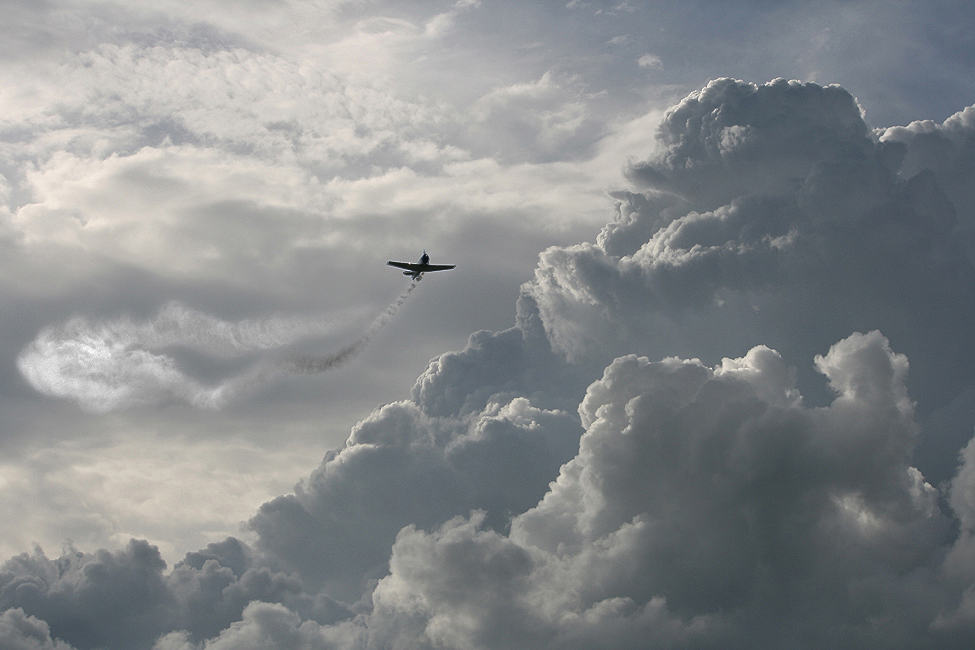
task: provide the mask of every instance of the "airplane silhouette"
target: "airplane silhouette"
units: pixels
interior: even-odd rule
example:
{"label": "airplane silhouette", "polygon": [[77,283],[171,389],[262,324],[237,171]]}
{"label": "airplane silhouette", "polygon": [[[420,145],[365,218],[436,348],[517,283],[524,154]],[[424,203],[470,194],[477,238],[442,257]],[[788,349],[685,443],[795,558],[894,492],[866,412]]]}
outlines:
{"label": "airplane silhouette", "polygon": [[399,268],[404,269],[403,274],[407,276],[411,276],[414,281],[419,281],[422,277],[423,273],[430,272],[454,269],[456,265],[434,265],[429,263],[429,256],[424,249],[421,259],[416,263],[410,263],[394,261],[387,261],[387,265]]}

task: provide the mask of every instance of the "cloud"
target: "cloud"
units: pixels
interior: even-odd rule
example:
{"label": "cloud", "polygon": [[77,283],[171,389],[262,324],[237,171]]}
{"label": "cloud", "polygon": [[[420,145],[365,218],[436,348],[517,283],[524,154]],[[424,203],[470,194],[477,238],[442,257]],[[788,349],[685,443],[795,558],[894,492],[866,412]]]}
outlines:
{"label": "cloud", "polygon": [[[17,607],[47,622],[53,636],[75,640],[72,644],[84,647],[103,646],[112,639],[116,643],[133,643],[147,634],[160,635],[166,628],[163,622],[172,603],[161,572],[165,566],[154,547],[133,541],[127,548],[114,554],[101,550],[89,558],[80,553],[63,555],[57,564],[40,554],[18,556],[4,564],[0,579],[5,609]],[[103,614],[109,610],[117,613],[113,624]]]}
{"label": "cloud", "polygon": [[[377,642],[414,638],[414,647],[587,647],[598,637],[604,647],[629,647],[636,638],[655,640],[660,647],[725,646],[750,638],[758,647],[778,647],[797,638],[815,646],[818,628],[840,648],[861,641],[881,647],[912,647],[927,636],[926,625],[942,606],[961,596],[958,589],[934,590],[940,548],[952,539],[946,518],[936,509],[937,493],[908,462],[916,431],[909,402],[904,402],[904,361],[878,332],[841,340],[818,364],[839,394],[828,408],[806,408],[790,381],[788,367],[776,353],[764,347],[714,368],[674,358],[656,362],[632,356],[617,359],[588,391],[579,411],[586,428],[578,451],[537,506],[512,520],[510,536],[483,528],[483,515],[457,518],[432,531],[404,528],[393,545],[389,576],[376,587],[369,627],[381,634]],[[877,628],[870,623],[879,598],[889,622]],[[783,602],[802,602],[802,608],[781,607]]]}
{"label": "cloud", "polygon": [[[311,60],[294,60],[244,47],[219,48],[172,38],[143,43],[105,44],[74,55],[12,87],[25,96],[5,97],[5,143],[0,159],[5,179],[0,185],[5,206],[0,213],[0,237],[19,242],[30,256],[84,255],[88,274],[113,261],[179,280],[207,278],[254,288],[277,278],[269,269],[281,270],[308,249],[357,249],[363,237],[340,219],[386,213],[370,204],[352,214],[342,212],[345,184],[409,166],[436,185],[441,165],[471,158],[458,144],[445,142],[437,131],[456,120],[431,101],[402,99],[374,82],[349,77]],[[417,194],[416,178],[409,189]]]}
{"label": "cloud", "polygon": [[[497,87],[479,98],[472,111],[478,133],[494,133],[493,150],[505,152],[505,157],[517,153],[519,158],[537,162],[545,162],[555,159],[555,152],[582,145],[591,143],[598,128],[590,114],[587,98],[579,79],[549,70],[544,72],[537,80]],[[502,142],[496,139],[503,136]]]}
{"label": "cloud", "polygon": [[296,488],[296,493],[265,503],[247,526],[258,535],[257,546],[273,563],[301,575],[305,582],[348,602],[355,601],[386,571],[389,549],[400,529],[407,525],[436,526],[460,512],[484,509],[491,525],[503,529],[510,514],[527,509],[540,498],[560,465],[572,456],[579,424],[571,414],[534,407],[525,397],[507,401],[490,401],[483,409],[462,417],[434,417],[424,414],[413,402],[400,402],[384,406],[355,427],[344,449],[329,453],[319,468]]}
{"label": "cloud", "polygon": [[[962,561],[971,540],[966,509],[971,453],[952,488],[952,504],[961,516],[962,536],[956,539],[948,514],[938,510],[938,494],[909,463],[917,429],[905,387],[907,363],[879,332],[850,335],[815,361],[837,395],[828,407],[805,407],[789,367],[777,353],[763,346],[710,368],[695,360],[620,357],[588,389],[578,411],[585,428],[576,453],[534,507],[518,507],[509,528],[490,525],[490,512],[449,517],[472,500],[434,512],[454,490],[471,484],[478,470],[495,489],[524,474],[503,469],[519,455],[511,443],[558,431],[558,415],[530,408],[525,399],[480,415],[464,433],[444,419],[426,421],[408,404],[388,405],[356,428],[346,449],[332,454],[295,497],[267,503],[254,522],[263,544],[259,555],[234,538],[187,556],[167,577],[157,551],[138,541],[118,553],[69,554],[54,562],[37,553],[14,558],[0,570],[0,597],[77,647],[147,645],[163,648],[236,648],[258,643],[272,647],[525,647],[627,647],[649,638],[662,647],[748,643],[755,647],[776,647],[800,637],[812,645],[899,647],[965,647],[972,633],[967,612],[970,564]],[[323,596],[343,590],[334,579],[321,591],[311,574],[315,566],[335,576],[362,574],[378,580],[357,612]],[[112,627],[74,628],[73,620],[96,621],[102,607],[112,608]],[[388,554],[388,575],[367,566],[371,543]],[[500,444],[506,455],[485,469],[485,444]],[[313,540],[324,542],[300,558],[292,553]],[[271,568],[290,559],[298,573]],[[392,471],[397,480],[380,482],[378,473]],[[445,464],[458,470],[452,485]]]}
{"label": "cloud", "polygon": [[[879,328],[912,359],[912,392],[925,415],[945,405],[975,383],[967,342],[972,336],[975,276],[970,247],[955,234],[965,203],[954,203],[939,182],[948,172],[897,173],[906,151],[890,137],[877,139],[868,129],[853,98],[844,89],[778,80],[761,86],[724,79],[693,93],[667,114],[659,130],[660,149],[649,160],[629,165],[628,176],[645,187],[643,192],[617,191],[618,215],[591,244],[552,248],[543,254],[528,293],[536,300],[548,337],[570,358],[607,358],[636,348],[656,355],[681,354],[716,361],[730,348],[744,350],[762,342],[791,358],[808,358],[851,331]],[[971,164],[961,153],[947,166],[959,174]],[[800,384],[811,391],[812,375],[800,372]],[[954,129],[970,128],[953,118]]]}
{"label": "cloud", "polygon": [[250,602],[285,603],[290,611],[326,624],[350,615],[348,611],[327,597],[314,598],[305,594],[297,577],[254,566],[251,550],[238,540],[229,538],[223,542],[209,545],[199,552],[190,553],[167,574],[158,550],[145,542],[133,540],[125,548],[113,553],[102,550],[90,555],[70,549],[57,560],[49,560],[43,553],[23,554],[6,562],[0,569],[0,596],[7,620],[24,635],[42,639],[47,629],[51,637],[70,640],[74,647],[149,648],[158,637],[163,645],[174,642],[170,631],[178,631],[175,637],[191,643],[210,638],[240,619]]}
{"label": "cloud", "polygon": [[0,614],[0,645],[10,650],[71,650],[71,646],[58,639],[52,639],[50,635],[49,626],[42,620],[24,614],[23,610],[19,608],[11,608]]}
{"label": "cloud", "polygon": [[969,107],[949,117],[942,125],[930,120],[916,121],[905,127],[892,127],[880,130],[879,140],[885,143],[902,145],[904,158],[900,170],[901,176],[909,178],[926,170],[932,173],[953,204],[958,221],[956,230],[966,238],[970,251],[973,247],[973,231],[975,227],[975,190],[967,180],[966,170],[975,165],[975,107]]}
{"label": "cloud", "polygon": [[460,513],[483,509],[485,524],[504,530],[510,517],[538,503],[561,465],[574,455],[581,427],[574,411],[586,385],[553,354],[536,319],[527,313],[518,326],[496,333],[484,331],[471,336],[465,350],[441,354],[416,381],[411,399],[382,406],[355,426],[344,448],[328,453],[319,468],[297,486],[294,493],[266,502],[246,526],[257,535],[256,545],[271,564],[297,573],[305,582],[348,602],[356,600],[386,571],[390,546],[403,526],[435,527]]}
{"label": "cloud", "polygon": [[[312,650],[323,647],[326,641],[321,632],[321,627],[314,621],[301,621],[298,615],[281,605],[254,601],[243,610],[241,620],[223,631],[214,639],[205,644],[206,650],[233,650],[249,647],[259,647],[271,650]],[[196,650],[202,646],[191,642],[185,632],[174,632],[158,640],[152,650]]]}
{"label": "cloud", "polygon": [[645,54],[637,60],[638,66],[642,68],[657,69],[663,69],[663,64],[659,56],[652,54]]}
{"label": "cloud", "polygon": [[[70,439],[42,444],[37,451],[17,457],[15,443],[0,467],[4,487],[0,497],[0,518],[19,523],[4,530],[2,553],[4,560],[38,544],[47,550],[59,550],[68,540],[81,549],[122,549],[133,536],[157,546],[170,567],[187,552],[240,533],[241,523],[252,517],[261,503],[292,490],[296,475],[306,475],[319,464],[322,444],[320,438],[302,441],[289,430],[279,432],[289,437],[287,446],[280,444],[280,437],[270,439],[263,428],[252,439],[238,432],[254,419],[252,414],[229,409],[219,413],[181,409],[180,425],[173,425],[167,420],[149,420],[143,429],[133,429],[123,411],[107,417],[79,412],[74,404],[57,405],[45,400],[48,412],[66,411],[76,424]],[[37,422],[38,438],[42,439],[51,420]]]}
{"label": "cloud", "polygon": [[[394,241],[434,247],[434,236],[476,256],[480,249],[465,235],[482,224],[504,222],[526,229],[535,251],[558,233],[603,221],[603,181],[580,173],[555,153],[568,141],[587,148],[598,133],[588,111],[584,88],[570,75],[552,73],[544,84],[536,77],[523,85],[540,87],[540,96],[495,99],[490,86],[473,88],[463,106],[490,104],[488,121],[480,128],[441,100],[394,91],[382,80],[361,77],[331,65],[320,54],[290,57],[276,48],[265,52],[248,40],[192,39],[175,30],[150,31],[134,42],[104,42],[64,57],[35,74],[11,74],[10,93],[0,96],[5,111],[0,212],[0,235],[26,263],[8,272],[30,292],[79,281],[135,273],[196,288],[203,282],[219,283],[235,291],[281,295],[314,285],[310,262],[323,277],[344,270],[358,253],[376,251]],[[571,192],[537,192],[540,183],[551,186],[567,172],[577,174]],[[544,159],[552,164],[505,165],[501,143],[511,143],[517,160]],[[72,274],[50,271],[73,256]],[[375,225],[364,238],[363,223]],[[519,268],[530,268],[534,253]],[[447,13],[470,11],[462,6]]]}
{"label": "cloud", "polygon": [[[397,443],[414,451],[387,465],[400,471],[452,437],[442,426],[457,415],[482,418],[493,395],[531,394],[531,404],[572,399],[572,380],[619,349],[651,349],[656,362],[629,354],[609,363],[603,379],[591,385],[578,410],[585,432],[576,455],[536,506],[512,518],[509,534],[495,523],[495,511],[448,520],[477,501],[459,501],[437,513],[422,483],[409,482],[422,508],[393,543],[389,571],[372,592],[372,611],[362,624],[376,644],[399,642],[415,647],[569,646],[657,638],[662,646],[741,643],[746,637],[767,648],[820,631],[842,644],[950,643],[969,638],[965,577],[942,582],[942,552],[962,553],[952,540],[949,514],[938,510],[937,492],[910,463],[919,435],[907,363],[921,371],[921,405],[970,381],[961,363],[933,389],[934,371],[951,362],[963,337],[965,306],[941,324],[946,296],[972,291],[971,269],[952,237],[952,205],[929,174],[896,178],[898,151],[873,139],[851,97],[840,89],[779,82],[760,87],[722,80],[684,101],[661,126],[662,153],[630,168],[633,178],[649,186],[642,194],[619,192],[619,215],[593,243],[547,250],[519,305],[519,327],[504,333],[476,335],[462,355],[443,355],[418,382],[411,402],[386,407],[350,439],[350,447],[328,458],[306,489],[269,505],[253,522],[265,551],[299,573],[313,570],[328,546],[302,557],[294,539],[330,539],[341,527],[334,497],[311,508],[317,497],[341,492],[343,465]],[[761,344],[739,359],[721,359],[721,352],[763,337],[783,342],[791,360],[801,351],[825,377],[833,400],[804,399],[799,382],[817,392],[810,370],[793,371],[778,353]],[[910,345],[904,317],[928,331],[920,361],[896,352],[880,332],[849,335],[856,325],[878,323]],[[356,491],[356,513],[373,512],[363,500],[379,479]],[[909,314],[919,299],[932,307],[932,314]],[[714,366],[668,355],[712,357]],[[425,468],[418,473],[437,483],[444,475]],[[561,368],[560,381],[544,383],[552,368]],[[879,608],[887,617],[879,628],[871,623]],[[560,365],[559,352],[577,361]],[[845,338],[824,339],[846,328]],[[399,512],[387,495],[379,501]]]}
{"label": "cloud", "polygon": [[[975,276],[965,242],[955,237],[965,197],[942,187],[964,165],[965,119],[950,140],[958,153],[939,171],[909,170],[914,132],[873,133],[852,96],[841,88],[778,80],[761,86],[723,79],[687,97],[660,123],[656,153],[627,167],[636,188],[614,192],[618,213],[593,242],[548,248],[519,298],[515,328],[472,334],[465,349],[439,355],[418,379],[409,398],[377,408],[293,492],[265,503],[246,525],[250,546],[232,538],[187,557],[167,575],[155,547],[135,540],[126,549],[48,559],[38,552],[13,558],[0,573],[2,606],[48,624],[50,634],[77,647],[138,645],[158,649],[352,647],[682,647],[970,647],[973,636],[972,446],[937,469],[951,481],[943,495],[913,458],[924,439],[924,418],[966,393],[973,382],[970,342]],[[104,611],[122,612],[117,639],[106,639]]]}
{"label": "cloud", "polygon": [[203,408],[221,408],[226,402],[269,382],[291,374],[315,374],[339,367],[357,356],[377,333],[388,324],[416,287],[414,283],[370,323],[354,342],[330,355],[263,355],[247,369],[211,385],[198,381],[179,367],[174,357],[160,350],[182,347],[213,357],[234,358],[253,352],[264,353],[291,345],[301,340],[331,334],[349,320],[349,315],[320,315],[302,318],[273,318],[229,323],[175,303],[165,305],[152,321],[140,323],[124,318],[99,324],[77,317],[58,327],[45,328],[19,355],[17,362],[20,372],[36,390],[51,396],[75,400],[86,411],[105,412],[138,405],[166,402],[172,399]]}
{"label": "cloud", "polygon": [[[631,176],[649,185],[647,192],[617,192],[619,216],[591,246],[548,251],[537,273],[542,315],[554,341],[570,354],[585,354],[620,337],[628,342],[615,348],[621,352],[632,346],[717,360],[731,346],[739,349],[765,342],[791,357],[807,357],[836,339],[855,329],[881,328],[912,359],[912,393],[918,402],[925,433],[918,447],[919,464],[936,484],[954,475],[955,453],[971,436],[972,360],[962,360],[971,334],[972,242],[970,226],[975,210],[957,179],[970,169],[968,108],[939,127],[915,125],[908,132],[927,130],[946,149],[937,161],[925,150],[927,140],[908,137],[903,128],[870,134],[850,97],[839,88],[814,90],[808,99],[803,85],[778,82],[759,87],[725,80],[687,98],[661,126],[662,150],[646,162],[629,166]],[[798,120],[818,101],[816,116],[774,135],[789,120]],[[812,375],[800,370],[800,385],[818,401]],[[794,111],[788,103],[801,98],[807,105]]]}

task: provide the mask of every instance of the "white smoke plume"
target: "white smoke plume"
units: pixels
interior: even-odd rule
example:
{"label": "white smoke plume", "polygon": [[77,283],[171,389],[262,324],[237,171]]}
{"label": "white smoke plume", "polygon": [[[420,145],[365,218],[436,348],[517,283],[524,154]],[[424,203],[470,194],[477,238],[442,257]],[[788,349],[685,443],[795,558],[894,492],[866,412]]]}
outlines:
{"label": "white smoke plume", "polygon": [[[46,328],[18,355],[17,366],[30,385],[43,394],[76,401],[85,411],[102,413],[128,407],[176,400],[201,408],[219,409],[234,398],[278,378],[291,374],[314,374],[335,368],[355,358],[382,328],[388,324],[416,287],[415,282],[379,314],[353,343],[330,355],[289,357],[282,359],[279,349],[307,338],[332,333],[349,317],[275,317],[228,322],[173,302],[167,304],[149,322],[137,322],[128,317],[97,323],[82,317],[74,317],[61,325]],[[229,359],[256,352],[262,354],[252,368],[210,386],[188,375],[164,349],[177,346],[191,349],[212,357]]]}

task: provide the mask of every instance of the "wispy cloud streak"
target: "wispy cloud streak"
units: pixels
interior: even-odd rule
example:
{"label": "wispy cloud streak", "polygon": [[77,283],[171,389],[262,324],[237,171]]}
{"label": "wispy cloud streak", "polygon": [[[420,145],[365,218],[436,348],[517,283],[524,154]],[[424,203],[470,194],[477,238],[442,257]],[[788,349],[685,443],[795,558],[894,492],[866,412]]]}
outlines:
{"label": "wispy cloud streak", "polygon": [[[139,405],[177,401],[202,408],[219,409],[235,398],[269,382],[291,374],[314,374],[336,368],[355,358],[378,332],[390,322],[417,285],[412,285],[379,314],[353,343],[330,355],[281,356],[280,349],[310,337],[326,335],[338,329],[344,317],[277,317],[230,322],[218,319],[175,302],[165,305],[151,322],[136,322],[127,316],[98,324],[78,316],[59,326],[45,328],[20,354],[17,361],[18,368],[30,385],[43,394],[76,401],[85,411],[102,413]],[[259,353],[258,361],[248,370],[226,379],[216,385],[208,385],[187,374],[165,350],[174,347],[188,348],[212,357],[230,359],[253,353]]]}

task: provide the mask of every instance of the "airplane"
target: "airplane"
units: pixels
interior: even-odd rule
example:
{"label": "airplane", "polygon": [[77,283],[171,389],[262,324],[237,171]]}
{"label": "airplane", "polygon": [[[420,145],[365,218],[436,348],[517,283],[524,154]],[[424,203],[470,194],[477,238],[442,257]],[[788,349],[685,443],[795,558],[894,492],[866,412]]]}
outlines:
{"label": "airplane", "polygon": [[424,249],[421,259],[416,263],[409,263],[393,261],[387,261],[387,265],[403,269],[403,275],[411,276],[414,282],[422,278],[423,273],[430,272],[454,269],[456,265],[434,265],[429,263],[429,256]]}

